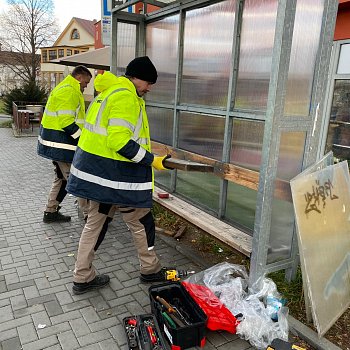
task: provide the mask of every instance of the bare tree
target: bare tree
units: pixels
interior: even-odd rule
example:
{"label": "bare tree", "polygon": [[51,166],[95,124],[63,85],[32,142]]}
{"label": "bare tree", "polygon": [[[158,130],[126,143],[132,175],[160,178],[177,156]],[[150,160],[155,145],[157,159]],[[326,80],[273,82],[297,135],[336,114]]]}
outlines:
{"label": "bare tree", "polygon": [[26,82],[30,83],[35,81],[40,65],[39,47],[50,46],[58,36],[59,32],[59,28],[54,17],[54,5],[52,0],[7,0],[8,7],[6,12],[0,15],[0,41],[1,49],[7,51],[9,59],[6,65]]}

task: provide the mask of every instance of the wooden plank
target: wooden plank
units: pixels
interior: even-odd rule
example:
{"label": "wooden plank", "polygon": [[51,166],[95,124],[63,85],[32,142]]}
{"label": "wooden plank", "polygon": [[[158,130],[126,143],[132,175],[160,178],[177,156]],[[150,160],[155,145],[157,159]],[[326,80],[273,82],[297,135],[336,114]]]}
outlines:
{"label": "wooden plank", "polygon": [[189,161],[179,159],[171,158],[170,158],[163,161],[164,166],[172,169],[176,169],[186,171],[210,172],[214,172],[214,167],[211,165],[200,163]]}
{"label": "wooden plank", "polygon": [[[157,154],[161,155],[170,154],[172,159],[181,160],[205,164],[213,167],[214,171],[213,174],[221,178],[256,191],[258,190],[259,180],[259,172],[241,167],[233,164],[220,162],[211,158],[175,148],[153,141],[152,142],[152,151]],[[292,202],[292,199],[289,181],[278,179],[275,180],[274,196],[276,198]]]}
{"label": "wooden plank", "polygon": [[171,194],[169,199],[158,198],[158,193],[165,192],[156,186],[154,191],[153,200],[186,220],[206,232],[248,257],[250,257],[252,246],[252,237],[249,235],[231,226],[201,210]]}

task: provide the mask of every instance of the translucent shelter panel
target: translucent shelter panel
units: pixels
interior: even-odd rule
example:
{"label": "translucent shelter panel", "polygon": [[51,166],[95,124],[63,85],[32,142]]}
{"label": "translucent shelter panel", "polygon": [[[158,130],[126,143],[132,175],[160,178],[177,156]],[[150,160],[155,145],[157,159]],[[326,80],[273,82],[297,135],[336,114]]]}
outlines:
{"label": "translucent shelter panel", "polygon": [[235,0],[227,0],[207,7],[188,11],[186,15],[184,33],[183,72],[180,103],[196,104],[223,107],[226,107],[230,72],[234,25],[235,11]]}
{"label": "translucent shelter panel", "polygon": [[170,189],[171,183],[171,172],[169,171],[156,171],[156,169],[154,173],[155,175],[155,180],[156,184],[160,185],[168,189]]}
{"label": "translucent shelter panel", "polygon": [[[282,200],[274,197],[272,204],[271,224],[270,233],[270,237],[268,253],[268,263],[273,263],[273,262],[289,258],[290,256],[294,226],[294,209],[291,201]],[[301,172],[303,159],[303,154],[306,137],[306,132],[282,132],[280,139],[280,147],[277,170],[276,179],[288,182],[294,177]]]}
{"label": "translucent shelter panel", "polygon": [[230,162],[236,165],[246,168],[254,170],[259,171],[261,162],[262,145],[263,139],[264,127],[264,123],[259,121],[253,121],[238,119],[234,119],[233,130],[231,144],[231,151]]}
{"label": "translucent shelter panel", "polygon": [[197,172],[192,172],[178,171],[177,174],[176,189],[176,193],[182,195],[191,201],[192,203],[200,205],[200,206],[211,210],[217,213],[218,211],[219,196],[220,190],[220,179],[214,175],[205,173]]}
{"label": "translucent shelter panel", "polygon": [[146,97],[152,101],[173,103],[175,96],[175,89],[177,66],[178,40],[179,22],[179,15],[175,15],[147,25],[146,30],[146,53],[150,58],[156,67],[158,72],[158,76],[157,83],[152,88],[152,94]]}
{"label": "translucent shelter panel", "polygon": [[350,44],[342,44],[340,49],[339,64],[338,62],[337,74],[350,74]]}
{"label": "translucent shelter panel", "polygon": [[179,116],[179,148],[195,153],[210,157],[218,160],[222,159],[223,146],[225,122],[225,118],[191,113],[181,112]]}
{"label": "translucent shelter panel", "polygon": [[117,27],[117,74],[120,75],[124,74],[127,64],[135,57],[136,53],[136,25],[127,23],[119,22],[118,20]]}
{"label": "translucent shelter panel", "polygon": [[248,188],[229,182],[227,190],[227,198],[225,218],[232,222],[236,225],[242,228],[250,234],[252,234],[254,226],[257,192]]}
{"label": "translucent shelter panel", "polygon": [[[348,164],[345,161],[291,180],[291,185],[298,229],[299,246],[303,248],[300,252],[300,256],[303,269],[303,275],[307,281],[307,290],[311,303],[313,320],[320,336],[326,332],[350,305],[350,242],[349,238],[350,226],[350,210],[350,182]],[[318,194],[322,194],[320,199]]]}
{"label": "translucent shelter panel", "polygon": [[304,148],[305,144],[306,136],[305,132],[281,132],[279,155],[277,170],[277,179],[288,181],[295,176],[300,172],[302,168]]}
{"label": "translucent shelter panel", "polygon": [[295,115],[308,116],[309,112],[312,86],[313,81],[316,58],[318,50],[323,13],[324,5],[324,0],[298,0],[297,2],[293,36],[292,42],[290,62],[285,103],[285,115]]}
{"label": "translucent shelter panel", "polygon": [[163,143],[168,145],[172,145],[173,123],[173,111],[168,109],[152,107],[147,107],[147,114],[149,122],[150,132],[152,140]]}
{"label": "translucent shelter panel", "polygon": [[277,0],[245,0],[244,5],[241,34],[237,88],[235,100],[235,109],[241,109],[266,110],[272,59],[272,52],[274,40],[277,10]]}

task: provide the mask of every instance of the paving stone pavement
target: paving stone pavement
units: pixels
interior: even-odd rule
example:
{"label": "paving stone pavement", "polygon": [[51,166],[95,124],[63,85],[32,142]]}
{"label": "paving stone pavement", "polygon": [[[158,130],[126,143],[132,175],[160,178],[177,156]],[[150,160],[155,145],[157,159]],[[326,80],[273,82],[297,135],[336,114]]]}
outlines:
{"label": "paving stone pavement", "polygon": [[[43,211],[53,176],[53,167],[50,161],[36,155],[36,137],[14,137],[12,129],[0,129],[0,350],[78,349],[101,350],[128,349],[121,321],[124,317],[136,314],[150,313],[150,307],[148,291],[149,286],[139,283],[139,273],[138,260],[131,236],[123,222],[116,216],[104,241],[99,249],[94,263],[99,273],[107,273],[111,276],[110,286],[78,296],[72,295],[72,275],[79,238],[83,227],[83,222],[78,216],[73,197],[67,196],[63,203],[62,212],[72,216],[72,222],[47,224],[42,223]],[[199,271],[199,265],[170,245],[163,239],[157,237],[156,248],[164,266],[175,266],[179,268]],[[241,340],[237,336],[224,332],[209,332],[204,350],[238,350],[253,349],[248,342]],[[39,325],[46,325],[42,329]]]}

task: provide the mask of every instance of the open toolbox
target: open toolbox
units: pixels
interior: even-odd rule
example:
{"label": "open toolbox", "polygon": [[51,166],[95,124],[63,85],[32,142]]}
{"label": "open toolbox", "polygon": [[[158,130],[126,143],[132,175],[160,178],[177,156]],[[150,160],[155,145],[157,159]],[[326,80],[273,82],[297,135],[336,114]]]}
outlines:
{"label": "open toolbox", "polygon": [[149,292],[152,312],[156,317],[159,327],[165,334],[171,345],[172,350],[184,349],[197,346],[204,347],[206,339],[206,330],[207,316],[193,299],[180,282],[168,282],[163,284],[154,285],[149,288]]}
{"label": "open toolbox", "polygon": [[156,317],[152,314],[141,314],[123,318],[123,324],[127,339],[127,342],[129,350],[167,350],[168,348],[157,323]]}

